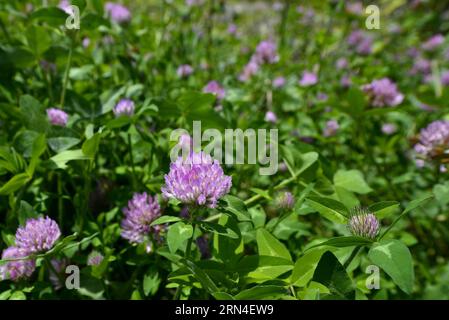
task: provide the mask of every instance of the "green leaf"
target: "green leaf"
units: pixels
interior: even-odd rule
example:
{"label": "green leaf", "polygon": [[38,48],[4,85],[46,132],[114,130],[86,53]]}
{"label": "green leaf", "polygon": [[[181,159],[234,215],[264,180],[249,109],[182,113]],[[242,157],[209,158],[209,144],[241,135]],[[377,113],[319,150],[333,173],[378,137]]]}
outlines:
{"label": "green leaf", "polygon": [[380,219],[388,216],[395,212],[399,207],[399,203],[396,201],[381,201],[383,202],[378,202],[373,204],[369,206],[369,211],[373,212],[376,216],[376,217]]}
{"label": "green leaf", "polygon": [[71,137],[54,137],[56,138],[51,138],[47,139],[48,144],[52,150],[56,152],[60,152],[66,150],[67,150],[76,145],[80,142],[80,139]]}
{"label": "green leaf", "polygon": [[353,300],[355,297],[355,292],[353,284],[346,271],[334,254],[327,250],[322,256],[317,266],[313,276],[312,281],[320,283],[327,287],[330,291],[332,295],[328,298],[337,299],[346,299]]}
{"label": "green leaf", "polygon": [[336,237],[312,246],[307,249],[308,250],[318,247],[322,246],[343,247],[358,246],[369,245],[373,243],[373,241],[362,237],[354,236],[343,236],[339,237]]}
{"label": "green leaf", "polygon": [[230,195],[227,195],[222,198],[227,204],[228,205],[223,208],[227,211],[235,215],[236,218],[240,221],[251,221],[251,217],[244,202],[240,199],[234,196]]}
{"label": "green leaf", "polygon": [[234,239],[224,235],[218,233],[214,233],[213,238],[213,243],[214,257],[222,261],[227,265],[232,266],[236,263],[243,253],[243,242],[238,224],[236,220],[230,216],[222,215],[219,220],[218,223],[224,227],[233,230],[238,236],[238,238]]}
{"label": "green leaf", "polygon": [[326,218],[334,222],[341,223],[346,223],[347,221],[348,212],[345,206],[340,202],[336,200],[329,198],[309,196],[306,201],[309,206],[316,210],[322,215]]}
{"label": "green leaf", "polygon": [[247,274],[248,282],[258,282],[270,280],[273,280],[289,271],[293,270],[293,261],[289,260],[283,258],[271,256],[258,255],[257,268],[253,270]]}
{"label": "green leaf", "polygon": [[33,208],[29,203],[21,199],[18,211],[18,216],[19,224],[21,225],[25,225],[26,220],[30,218],[36,218],[39,216],[38,215]]}
{"label": "green leaf", "polygon": [[193,229],[191,225],[188,225],[182,222],[177,222],[169,227],[167,235],[167,241],[170,252],[175,253],[182,246],[184,242],[191,238],[193,233]]}
{"label": "green leaf", "polygon": [[413,210],[422,205],[426,202],[433,198],[434,196],[433,194],[429,194],[420,197],[417,199],[413,200],[407,205],[405,209],[401,215],[405,214]]}
{"label": "green leaf", "polygon": [[34,141],[32,151],[30,163],[27,169],[27,173],[29,176],[33,176],[39,157],[43,154],[46,149],[46,139],[44,134],[40,134]]}
{"label": "green leaf", "polygon": [[440,205],[444,206],[448,204],[449,202],[449,182],[445,182],[444,184],[438,184],[433,187],[433,192],[437,201],[438,201]]}
{"label": "green leaf", "polygon": [[153,221],[150,225],[151,226],[157,225],[164,224],[172,222],[175,222],[182,221],[182,219],[178,217],[166,215],[164,215],[160,217]]}
{"label": "green leaf", "polygon": [[326,250],[327,249],[318,249],[314,250],[308,251],[297,260],[294,266],[292,274],[290,279],[290,283],[295,286],[302,287],[306,286],[307,284],[312,278],[315,270],[321,257]]}
{"label": "green leaf", "polygon": [[342,104],[343,110],[352,116],[357,116],[361,114],[365,108],[366,107],[366,103],[365,94],[358,88],[354,86],[352,86],[348,91],[344,100]]}
{"label": "green leaf", "polygon": [[36,57],[40,57],[51,45],[51,38],[49,30],[48,30],[41,26],[37,25],[33,25],[28,27],[26,31],[27,42],[29,47]]}
{"label": "green leaf", "polygon": [[6,300],[10,297],[12,293],[11,294],[11,289],[7,290],[6,290],[0,293],[0,300]]}
{"label": "green leaf", "polygon": [[189,260],[183,259],[181,261],[189,270],[200,283],[201,283],[202,287],[212,295],[216,292],[219,291],[217,287],[207,273],[200,268],[193,262]]}
{"label": "green leaf", "polygon": [[110,129],[115,129],[120,128],[129,124],[132,123],[132,118],[128,116],[120,116],[111,120],[106,123],[106,127]]}
{"label": "green leaf", "polygon": [[291,256],[287,248],[278,240],[273,236],[266,230],[261,228],[256,231],[256,238],[258,249],[259,255],[264,256],[273,256],[282,258],[286,259],[290,261],[292,260]]}
{"label": "green leaf", "polygon": [[193,121],[201,121],[201,126],[206,129],[211,128],[221,129],[225,128],[225,121],[213,108],[214,103],[216,99],[214,95],[209,93],[193,92],[186,92],[178,99],[179,107],[183,115],[188,122],[193,123]]}
{"label": "green leaf", "polygon": [[350,191],[361,194],[365,194],[371,192],[372,190],[365,181],[363,175],[360,171],[356,170],[338,170],[334,176],[334,182],[335,186],[338,186]]}
{"label": "green leaf", "polygon": [[150,270],[144,277],[143,282],[143,289],[145,296],[154,295],[157,291],[161,282],[161,278],[159,276],[158,272],[154,270]]}
{"label": "green leaf", "polygon": [[307,152],[301,156],[301,160],[302,160],[300,169],[298,171],[296,174],[299,175],[311,166],[318,160],[319,156],[317,152]]}
{"label": "green leaf", "polygon": [[0,159],[4,159],[0,161],[0,168],[3,168],[12,173],[19,173],[19,172],[24,170],[25,168],[25,162],[22,157],[22,156],[17,153],[14,149],[10,149],[6,147],[0,147]]}
{"label": "green leaf", "polygon": [[57,27],[62,25],[66,23],[65,22],[68,16],[69,15],[62,10],[56,7],[45,7],[34,11],[31,15],[30,19],[35,19],[41,21],[47,22],[49,25]]}
{"label": "green leaf", "polygon": [[70,1],[71,5],[77,6],[79,9],[81,14],[83,12],[86,6],[86,0],[72,0]]}
{"label": "green leaf", "polygon": [[231,295],[225,292],[215,292],[213,295],[216,300],[235,300],[235,298]]}
{"label": "green leaf", "polygon": [[26,68],[31,66],[35,64],[36,63],[36,59],[33,53],[27,49],[18,47],[14,48],[8,52],[8,56],[9,60],[13,63],[15,67],[20,68]]}
{"label": "green leaf", "polygon": [[110,25],[110,21],[97,14],[89,12],[90,13],[87,13],[81,17],[80,25],[82,25],[84,29],[90,30],[94,30],[101,26],[105,26],[109,27]]}
{"label": "green leaf", "polygon": [[92,159],[93,159],[99,147],[101,135],[101,133],[95,133],[95,134],[84,142],[82,146],[82,152],[87,156]]}
{"label": "green leaf", "polygon": [[414,277],[413,261],[409,250],[401,241],[392,239],[394,240],[383,240],[380,242],[373,245],[368,254],[369,259],[375,264],[381,268],[391,277],[395,284],[397,284],[401,290],[410,295],[413,291]]}
{"label": "green leaf", "polygon": [[91,158],[84,154],[82,150],[81,149],[77,149],[75,150],[65,150],[50,158],[50,160],[54,162],[57,168],[64,169],[68,168],[67,167],[67,162],[74,160],[90,160]]}
{"label": "green leaf", "polygon": [[219,224],[205,221],[199,221],[198,223],[204,230],[222,235],[223,236],[228,237],[234,239],[238,239],[239,235],[230,228],[228,228]]}
{"label": "green leaf", "polygon": [[14,291],[9,298],[9,300],[26,300],[26,295],[21,291]]}
{"label": "green leaf", "polygon": [[0,195],[8,195],[15,192],[16,191],[26,184],[31,178],[27,173],[21,173],[14,176],[0,188]]}
{"label": "green leaf", "polygon": [[352,208],[356,207],[360,205],[360,202],[354,194],[354,193],[342,187],[338,186],[334,186],[339,201],[340,201],[344,204],[346,208]]}
{"label": "green leaf", "polygon": [[249,289],[245,289],[235,296],[235,299],[240,300],[259,300],[266,299],[272,300],[277,299],[286,294],[287,292],[285,288],[281,286],[269,285],[259,285]]}
{"label": "green leaf", "polygon": [[39,101],[29,95],[24,95],[20,97],[19,103],[20,109],[22,116],[23,122],[28,129],[33,130],[39,132],[44,132],[48,130],[49,124],[43,108]]}

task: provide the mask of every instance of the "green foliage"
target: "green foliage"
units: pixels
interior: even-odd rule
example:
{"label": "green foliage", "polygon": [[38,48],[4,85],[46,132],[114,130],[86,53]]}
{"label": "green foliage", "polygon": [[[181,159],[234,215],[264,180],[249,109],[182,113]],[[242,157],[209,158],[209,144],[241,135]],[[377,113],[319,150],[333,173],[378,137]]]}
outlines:
{"label": "green foliage", "polygon": [[[405,1],[382,2],[381,29],[366,31],[364,16],[351,11],[346,1],[311,1],[298,6],[285,0],[273,7],[269,0],[257,5],[250,1],[209,1],[207,6],[190,6],[184,1],[118,1],[130,9],[130,21],[115,21],[105,7],[106,0],[71,0],[80,10],[80,29],[70,29],[65,22],[74,18],[57,6],[57,1],[0,2],[0,253],[15,244],[15,231],[30,219],[47,216],[57,223],[62,234],[51,249],[24,257],[35,261],[36,269],[31,276],[14,282],[0,274],[0,300],[51,299],[206,299],[229,300],[265,299],[300,300],[341,299],[449,299],[448,288],[449,228],[448,141],[440,131],[432,144],[421,130],[436,120],[448,121],[448,43],[444,1],[421,1],[416,7]],[[226,163],[224,157],[231,154],[222,140],[220,167],[232,180],[232,188],[213,205],[201,205],[197,198],[201,190],[184,185],[185,199],[167,199],[161,190],[171,166],[172,132],[180,128],[192,135],[194,121],[200,122],[203,135],[208,128],[224,137],[225,129],[277,131],[277,141],[244,138],[244,163]],[[353,235],[348,227],[350,215],[357,206],[375,215],[379,226],[374,240]],[[53,271],[55,263],[79,265],[82,285],[76,290],[55,287]],[[367,84],[387,77],[394,83],[385,96],[376,97]],[[151,206],[130,201],[135,192],[154,196],[160,208],[156,219]],[[380,290],[367,288],[367,267],[373,265],[381,268]],[[68,115],[67,124],[52,122],[46,110],[56,107]],[[117,115],[116,105],[125,97],[135,104],[129,114]],[[259,56],[268,38],[276,45],[274,57]],[[441,33],[444,43],[425,51],[427,38]],[[127,237],[125,216],[130,217],[138,232],[134,240]],[[302,77],[306,71],[316,73],[317,82],[304,87]],[[391,97],[394,84],[403,102],[380,105]],[[349,45],[354,30],[369,38]],[[224,89],[216,94],[206,91],[214,80]],[[178,67],[189,64],[193,73],[181,76]],[[262,175],[259,169],[278,166],[273,175]],[[417,143],[425,144],[426,154],[417,152]],[[250,163],[250,149],[255,148],[256,163]],[[202,185],[208,192],[218,187],[212,183]],[[89,259],[91,252],[101,254],[96,262]],[[189,178],[196,181],[205,178],[199,172]],[[0,266],[8,268],[9,259],[1,259]],[[200,141],[203,150],[212,141]],[[57,276],[66,279],[63,266]],[[239,144],[232,141],[233,155]],[[293,197],[283,202],[286,191]],[[369,44],[369,53],[359,46]],[[277,86],[278,76],[286,81]],[[137,209],[138,217],[129,214]]]}

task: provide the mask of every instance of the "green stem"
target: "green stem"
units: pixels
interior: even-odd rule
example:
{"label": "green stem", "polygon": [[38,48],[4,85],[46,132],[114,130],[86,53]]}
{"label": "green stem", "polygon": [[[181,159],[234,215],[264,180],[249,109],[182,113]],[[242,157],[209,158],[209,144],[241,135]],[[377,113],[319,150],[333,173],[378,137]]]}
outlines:
{"label": "green stem", "polygon": [[79,31],[76,31],[75,36],[71,41],[71,45],[70,46],[68,59],[67,63],[63,80],[63,84],[60,102],[60,108],[64,108],[65,99],[67,86],[68,85],[69,77],[69,72],[71,67],[74,47],[76,38],[77,38],[78,32]]}
{"label": "green stem", "polygon": [[362,246],[356,246],[352,252],[350,256],[345,262],[343,266],[345,270],[348,266],[349,266],[354,259],[361,250],[362,248]]}
{"label": "green stem", "polygon": [[62,178],[60,173],[58,173],[57,182],[57,187],[58,205],[58,220],[60,228],[63,229],[63,207],[62,182]]}
{"label": "green stem", "polygon": [[[192,243],[195,235],[196,224],[191,224],[193,225],[192,236],[189,238],[184,256],[185,259],[189,259],[190,256]],[[181,284],[180,284],[177,289],[173,300],[179,300],[182,290],[183,285]],[[192,214],[191,216],[193,216]]]}
{"label": "green stem", "polygon": [[285,43],[285,34],[287,22],[288,14],[290,7],[290,0],[285,0],[284,3],[284,7],[281,14],[281,23],[279,29],[280,48],[282,49],[284,47]]}
{"label": "green stem", "polygon": [[137,182],[137,176],[135,170],[134,160],[133,153],[131,137],[131,135],[132,134],[128,133],[128,138],[127,136],[128,142],[129,151],[131,164],[132,170],[133,186],[135,189]]}

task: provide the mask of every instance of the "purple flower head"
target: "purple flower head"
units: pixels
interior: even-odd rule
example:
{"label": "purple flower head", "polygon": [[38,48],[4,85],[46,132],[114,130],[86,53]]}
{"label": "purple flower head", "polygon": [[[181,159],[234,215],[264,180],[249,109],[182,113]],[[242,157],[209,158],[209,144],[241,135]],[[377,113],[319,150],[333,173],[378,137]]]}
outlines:
{"label": "purple flower head", "polygon": [[259,64],[254,60],[256,59],[252,59],[247,63],[249,64],[245,65],[243,72],[239,75],[239,80],[242,82],[247,82],[253,75],[257,73],[259,69]]}
{"label": "purple flower head", "polygon": [[117,23],[125,23],[130,21],[131,19],[131,14],[128,8],[120,4],[111,2],[107,2],[106,4],[105,2],[105,12],[110,16],[111,20]]}
{"label": "purple flower head", "polygon": [[425,161],[422,159],[415,159],[415,164],[417,168],[423,168],[425,165]]}
{"label": "purple flower head", "polygon": [[316,17],[315,11],[311,8],[301,8],[299,5],[297,8],[298,13],[302,14],[301,15],[301,17],[299,21],[301,24],[308,25],[312,25],[314,21],[315,15]]}
{"label": "purple flower head", "polygon": [[229,192],[232,184],[232,180],[230,176],[225,175],[218,161],[211,158],[211,156],[202,152],[197,153],[193,152],[185,158],[180,157],[175,161],[171,163],[169,172],[165,177],[165,186],[161,188],[164,198],[173,198],[185,204],[198,205],[203,205],[212,208],[216,207],[217,201]]}
{"label": "purple flower head", "polygon": [[336,67],[341,70],[342,69],[346,69],[348,66],[348,61],[347,59],[342,57],[343,58],[339,58],[336,63]]}
{"label": "purple flower head", "polygon": [[278,1],[272,4],[274,5],[272,6],[273,10],[277,11],[281,11],[284,7],[283,3]]}
{"label": "purple flower head", "polygon": [[304,87],[306,86],[310,86],[314,85],[318,82],[318,78],[316,73],[307,71],[304,71],[301,79],[299,82],[300,85]]}
{"label": "purple flower head", "polygon": [[130,99],[121,99],[113,109],[113,112],[116,117],[123,116],[131,116],[134,114],[135,108],[134,102]]}
{"label": "purple flower head", "polygon": [[82,41],[82,46],[85,48],[89,47],[90,43],[90,38],[86,37],[84,37]]}
{"label": "purple flower head", "polygon": [[286,192],[281,193],[276,200],[276,206],[281,209],[285,209],[289,210],[293,208],[295,204],[295,200],[293,194],[290,192],[286,191]]}
{"label": "purple flower head", "polygon": [[347,12],[355,15],[359,15],[363,14],[363,3],[359,1],[355,1],[357,2],[347,3],[346,6],[346,10]]}
{"label": "purple flower head", "polygon": [[273,41],[267,40],[268,41],[263,41],[259,43],[256,49],[254,56],[253,56],[257,63],[261,64],[266,63],[272,64],[278,61],[279,60],[279,56],[277,54],[277,47],[275,43]]}
{"label": "purple flower head", "polygon": [[359,30],[353,30],[349,35],[347,39],[347,43],[351,46],[355,46],[359,44],[365,37],[363,31]]}
{"label": "purple flower head", "polygon": [[151,197],[145,192],[143,193],[135,193],[129,202],[127,207],[122,209],[125,216],[121,223],[122,233],[121,231],[121,236],[132,243],[143,243],[151,232],[157,239],[163,227],[160,225],[150,226],[150,224],[161,215],[161,209],[156,197]]}
{"label": "purple flower head", "polygon": [[423,74],[425,75],[430,74],[431,70],[431,62],[428,60],[421,57],[418,57],[414,62],[412,69],[410,71],[411,74],[414,75],[418,74]]}
{"label": "purple flower head", "polygon": [[328,99],[328,95],[325,93],[321,92],[317,94],[317,100],[322,101],[326,101]]}
{"label": "purple flower head", "polygon": [[445,86],[449,86],[449,70],[446,70],[442,72],[441,79],[441,83]]}
{"label": "purple flower head", "polygon": [[193,72],[193,68],[190,65],[186,64],[182,64],[184,65],[180,65],[177,70],[177,75],[180,77],[186,77],[190,76]]}
{"label": "purple flower head", "polygon": [[437,34],[431,37],[426,41],[422,44],[422,49],[426,51],[432,51],[438,47],[442,44],[443,44],[445,39],[443,35],[441,34]]}
{"label": "purple flower head", "polygon": [[[7,262],[4,264],[0,265],[0,280],[6,279],[10,279],[14,281],[24,278],[29,278],[35,270],[35,260],[31,259],[16,260]],[[29,254],[26,250],[15,246],[11,246],[4,250],[2,254],[2,259],[17,259],[29,256]]]}
{"label": "purple flower head", "polygon": [[279,88],[284,86],[286,82],[286,79],[284,77],[280,76],[278,77],[277,77],[273,80],[272,85],[275,88]]}
{"label": "purple flower head", "polygon": [[101,40],[103,44],[107,46],[110,45],[114,44],[115,41],[113,37],[109,35],[107,35],[101,38],[103,39]]}
{"label": "purple flower head", "polygon": [[25,11],[28,13],[31,13],[34,9],[34,7],[32,3],[27,3],[25,7]]}
{"label": "purple flower head", "polygon": [[449,121],[441,120],[431,122],[426,128],[422,129],[419,135],[419,142],[413,147],[420,158],[431,160],[436,157],[446,154],[449,149]]}
{"label": "purple flower head", "polygon": [[231,35],[236,35],[237,33],[237,26],[233,23],[232,23],[228,25],[227,32]]}
{"label": "purple flower head", "polygon": [[52,125],[60,126],[65,127],[67,123],[68,119],[68,114],[66,113],[62,110],[55,108],[50,108],[46,110],[48,119]]}
{"label": "purple flower head", "polygon": [[415,48],[417,47],[412,47],[407,50],[407,55],[412,58],[417,58],[419,55],[420,54],[419,49]]}
{"label": "purple flower head", "polygon": [[347,43],[353,48],[354,48],[356,53],[363,55],[367,55],[371,53],[372,49],[372,38],[364,33],[363,31],[359,30],[355,30],[349,35],[347,39]]}
{"label": "purple flower head", "polygon": [[44,218],[40,217],[38,218],[32,218],[27,220],[24,226],[18,228],[16,232],[15,239],[16,246],[24,250],[29,253],[38,253],[47,251],[51,249],[59,238],[61,234],[58,224],[53,220],[48,217]]}
{"label": "purple flower head", "polygon": [[344,88],[349,88],[351,86],[352,82],[351,78],[347,75],[344,75],[340,80],[340,85]]}
{"label": "purple flower head", "polygon": [[358,207],[351,210],[351,215],[349,221],[348,227],[350,231],[354,236],[358,236],[370,239],[375,239],[380,229],[380,224],[378,220],[375,215],[366,209]]}
{"label": "purple flower head", "polygon": [[185,0],[185,4],[190,7],[195,6],[197,6],[203,4],[203,0]]}
{"label": "purple flower head", "polygon": [[97,266],[101,264],[104,259],[104,256],[100,253],[99,252],[94,250],[89,255],[87,259],[87,265],[92,266]]}
{"label": "purple flower head", "polygon": [[397,128],[395,124],[391,123],[386,123],[382,125],[382,132],[387,135],[390,135],[396,132],[397,130]]}
{"label": "purple flower head", "polygon": [[370,100],[371,105],[375,107],[395,106],[403,102],[404,96],[397,89],[396,84],[387,78],[381,78],[383,79],[373,81],[369,84],[363,86],[362,89],[367,95]]}
{"label": "purple flower head", "polygon": [[275,113],[271,111],[268,111],[265,115],[265,121],[267,122],[276,123],[277,121],[277,117]]}
{"label": "purple flower head", "polygon": [[335,120],[330,120],[326,122],[326,125],[324,129],[323,134],[326,137],[330,137],[335,135],[339,129],[340,127],[337,121]]}
{"label": "purple flower head", "polygon": [[215,95],[216,96],[218,100],[222,100],[225,96],[225,89],[216,81],[211,81],[203,88],[203,92],[207,93],[211,93]]}

